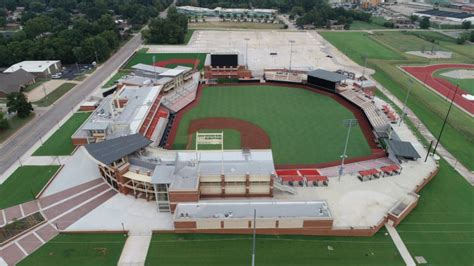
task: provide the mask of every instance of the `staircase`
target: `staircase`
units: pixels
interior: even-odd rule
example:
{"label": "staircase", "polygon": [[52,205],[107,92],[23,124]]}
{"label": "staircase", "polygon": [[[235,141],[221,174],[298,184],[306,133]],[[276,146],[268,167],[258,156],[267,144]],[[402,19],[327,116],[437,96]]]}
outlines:
{"label": "staircase", "polygon": [[285,185],[282,184],[278,182],[274,182],[273,187],[283,192],[286,192],[294,195],[298,193],[297,192],[296,189],[293,188],[289,186]]}

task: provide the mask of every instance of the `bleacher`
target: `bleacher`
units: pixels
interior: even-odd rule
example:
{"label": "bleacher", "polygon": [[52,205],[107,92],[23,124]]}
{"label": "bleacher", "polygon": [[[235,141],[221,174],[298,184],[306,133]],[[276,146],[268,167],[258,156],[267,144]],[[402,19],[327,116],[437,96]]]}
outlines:
{"label": "bleacher", "polygon": [[363,94],[350,89],[347,89],[338,93],[358,106],[363,110],[374,129],[383,128],[389,125],[389,122],[385,119],[384,115],[380,113],[380,111],[370,99],[366,98]]}
{"label": "bleacher", "polygon": [[291,72],[287,71],[278,71],[272,70],[274,71],[265,71],[265,79],[269,81],[287,82],[296,83],[302,83],[304,78],[302,73]]}
{"label": "bleacher", "polygon": [[175,89],[167,94],[163,98],[163,105],[164,105],[173,112],[177,112],[179,111],[195,100],[197,92],[198,85],[198,81],[187,82],[184,86]]}

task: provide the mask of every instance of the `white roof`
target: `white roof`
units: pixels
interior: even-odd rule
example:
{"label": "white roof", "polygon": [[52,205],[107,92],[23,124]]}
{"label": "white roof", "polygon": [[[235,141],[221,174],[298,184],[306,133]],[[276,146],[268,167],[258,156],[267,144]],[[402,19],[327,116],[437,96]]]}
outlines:
{"label": "white roof", "polygon": [[225,201],[201,201],[197,203],[179,203],[176,208],[175,213],[175,220],[198,219],[239,219],[252,218],[254,214],[254,209],[258,218],[301,218],[303,217],[324,219],[331,218],[331,214],[326,201],[238,201],[227,200]]}
{"label": "white roof", "polygon": [[43,72],[53,65],[60,62],[59,60],[49,60],[47,61],[23,61],[13,65],[4,71],[4,73],[11,73],[16,71],[20,69],[22,69],[30,73],[34,73]]}
{"label": "white roof", "polygon": [[170,69],[158,75],[160,76],[171,77],[175,77],[179,75],[185,71],[184,69]]}
{"label": "white roof", "polygon": [[137,64],[131,67],[134,69],[148,72],[155,73],[155,72],[158,74],[165,72],[169,70],[168,68],[161,67],[149,65],[140,63],[141,64]]}

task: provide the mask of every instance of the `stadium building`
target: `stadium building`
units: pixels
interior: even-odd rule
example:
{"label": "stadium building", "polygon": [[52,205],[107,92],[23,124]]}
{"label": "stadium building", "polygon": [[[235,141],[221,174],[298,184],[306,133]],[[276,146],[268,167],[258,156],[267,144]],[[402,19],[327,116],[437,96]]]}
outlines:
{"label": "stadium building", "polygon": [[457,12],[438,10],[432,9],[434,10],[417,11],[412,14],[421,17],[427,17],[432,18],[438,20],[442,20],[456,22],[461,23],[465,21],[470,21],[474,23],[474,16],[472,13],[462,12]]}

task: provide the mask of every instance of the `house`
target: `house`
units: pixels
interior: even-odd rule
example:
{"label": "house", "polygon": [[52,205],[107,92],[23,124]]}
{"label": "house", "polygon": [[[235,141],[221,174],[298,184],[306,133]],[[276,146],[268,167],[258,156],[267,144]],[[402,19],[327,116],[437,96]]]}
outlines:
{"label": "house", "polygon": [[35,77],[33,74],[29,73],[22,69],[20,69],[8,74],[0,73],[0,98],[6,98],[7,95],[14,92],[19,92],[27,86],[31,84],[35,83]]}

